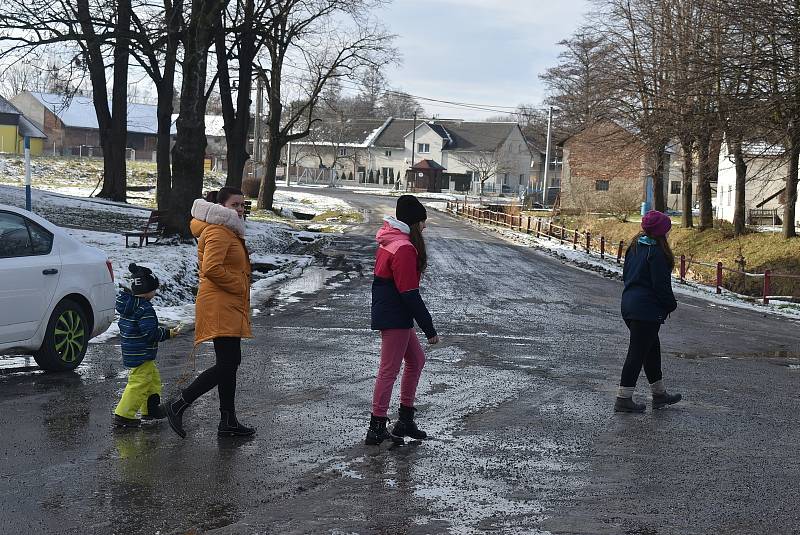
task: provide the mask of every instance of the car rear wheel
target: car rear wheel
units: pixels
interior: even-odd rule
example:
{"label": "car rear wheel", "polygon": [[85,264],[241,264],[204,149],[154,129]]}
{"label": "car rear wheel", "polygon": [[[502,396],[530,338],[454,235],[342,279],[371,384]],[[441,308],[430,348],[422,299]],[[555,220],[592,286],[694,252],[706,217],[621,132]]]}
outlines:
{"label": "car rear wheel", "polygon": [[42,346],[34,355],[34,359],[42,369],[50,371],[67,371],[74,370],[82,361],[87,351],[89,338],[89,328],[85,312],[79,304],[66,298],[56,306],[49,320]]}

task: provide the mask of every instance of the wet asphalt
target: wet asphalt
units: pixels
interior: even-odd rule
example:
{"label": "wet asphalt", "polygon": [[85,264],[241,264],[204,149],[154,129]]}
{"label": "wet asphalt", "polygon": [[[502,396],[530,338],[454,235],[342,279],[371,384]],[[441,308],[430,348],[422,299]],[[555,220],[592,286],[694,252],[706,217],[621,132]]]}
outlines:
{"label": "wet asphalt", "polygon": [[[333,192],[367,211],[368,222],[332,239],[303,278],[285,286],[254,318],[255,339],[245,342],[237,396],[240,420],[259,428],[254,439],[218,439],[216,392],[199,399],[185,415],[188,438],[181,441],[164,422],[140,430],[112,431],[112,410],[126,383],[117,340],[92,346],[83,365],[72,375],[45,374],[21,361],[0,376],[0,533],[424,534],[428,533],[683,534],[800,533],[798,390],[798,322],[685,297],[661,332],[667,388],[684,394],[685,401],[664,411],[618,416],[611,411],[628,335],[618,313],[621,282],[575,268],[534,249],[509,244],[495,235],[431,210],[426,233],[431,264],[421,287],[443,341],[430,350],[418,392],[418,421],[434,438],[400,447],[363,445],[379,348],[379,337],[368,329],[373,237],[382,216],[393,211],[393,199]],[[158,360],[166,395],[174,395],[190,373],[190,338],[164,342]],[[196,362],[199,370],[213,363],[212,346],[202,345]],[[648,401],[643,376],[637,395]],[[396,417],[397,386],[391,416]]]}

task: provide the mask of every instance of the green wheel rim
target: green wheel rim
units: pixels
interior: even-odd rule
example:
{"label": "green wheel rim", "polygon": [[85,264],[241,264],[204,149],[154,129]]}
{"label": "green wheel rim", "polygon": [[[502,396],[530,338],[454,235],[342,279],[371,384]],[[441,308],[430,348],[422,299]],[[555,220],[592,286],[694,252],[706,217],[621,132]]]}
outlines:
{"label": "green wheel rim", "polygon": [[66,363],[73,363],[77,361],[83,352],[85,341],[85,331],[82,319],[76,311],[72,310],[65,310],[58,318],[55,325],[54,334],[54,347],[56,352],[61,360]]}

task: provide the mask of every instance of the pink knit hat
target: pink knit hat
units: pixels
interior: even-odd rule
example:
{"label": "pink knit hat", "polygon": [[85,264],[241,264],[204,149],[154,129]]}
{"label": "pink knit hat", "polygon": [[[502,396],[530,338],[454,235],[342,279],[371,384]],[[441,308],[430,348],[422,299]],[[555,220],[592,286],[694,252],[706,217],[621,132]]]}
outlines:
{"label": "pink knit hat", "polygon": [[642,218],[641,225],[646,234],[652,237],[656,237],[665,236],[671,230],[671,221],[669,217],[663,213],[655,210],[651,210]]}

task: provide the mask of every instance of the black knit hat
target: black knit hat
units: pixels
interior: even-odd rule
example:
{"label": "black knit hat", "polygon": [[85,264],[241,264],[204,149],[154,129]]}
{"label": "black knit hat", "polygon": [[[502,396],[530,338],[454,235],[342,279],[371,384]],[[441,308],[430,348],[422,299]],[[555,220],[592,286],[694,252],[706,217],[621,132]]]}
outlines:
{"label": "black knit hat", "polygon": [[425,208],[415,196],[411,195],[403,195],[398,198],[396,208],[396,218],[410,226],[416,223],[423,221],[427,219],[427,213]]}
{"label": "black knit hat", "polygon": [[158,278],[154,275],[150,269],[145,267],[136,265],[134,262],[129,265],[129,270],[133,277],[132,276],[131,292],[135,295],[139,295],[146,294],[158,288],[160,284]]}

